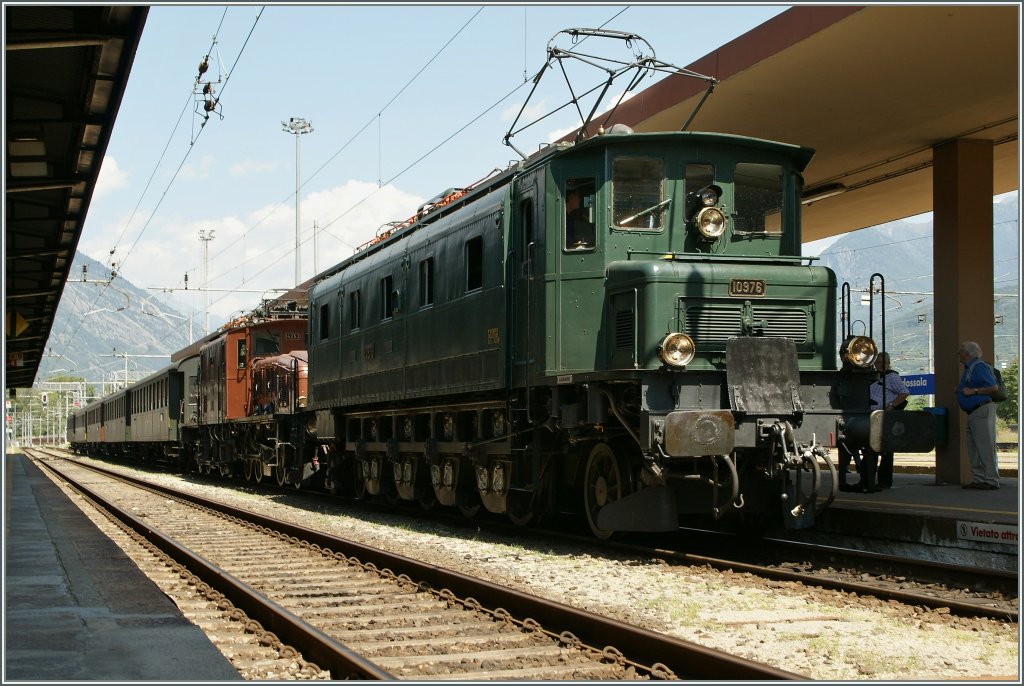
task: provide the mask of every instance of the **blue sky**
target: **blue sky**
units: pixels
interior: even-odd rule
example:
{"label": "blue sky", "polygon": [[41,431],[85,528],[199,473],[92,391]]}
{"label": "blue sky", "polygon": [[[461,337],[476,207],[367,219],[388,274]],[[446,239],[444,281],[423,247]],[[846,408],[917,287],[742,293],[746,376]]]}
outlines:
{"label": "blue sky", "polygon": [[[469,185],[518,157],[502,140],[531,87],[525,81],[543,65],[549,40],[562,29],[601,27],[640,34],[662,60],[683,67],[789,8],[785,5],[674,5],[661,3],[644,5],[266,5],[151,6],[78,249],[97,260],[117,262],[122,275],[142,288],[182,287],[187,270],[191,289],[202,285],[203,265],[199,230],[215,232],[208,246],[211,327],[259,304],[262,289],[291,287],[295,282],[295,234],[296,136],[284,131],[281,123],[295,117],[310,121],[314,131],[300,136],[301,280],[314,275],[313,222],[321,227],[317,260],[320,271],[345,258],[387,222],[407,219],[419,204],[446,189]],[[579,123],[568,110],[512,139],[518,149],[530,152]],[[201,97],[193,94],[200,61],[210,53],[210,68],[205,74],[220,101],[217,112],[205,120]],[[531,104],[551,110],[568,100],[563,82],[548,75]],[[202,299],[193,292],[174,294],[185,309],[194,308],[201,324]],[[603,76],[592,74],[579,77],[590,86]]]}

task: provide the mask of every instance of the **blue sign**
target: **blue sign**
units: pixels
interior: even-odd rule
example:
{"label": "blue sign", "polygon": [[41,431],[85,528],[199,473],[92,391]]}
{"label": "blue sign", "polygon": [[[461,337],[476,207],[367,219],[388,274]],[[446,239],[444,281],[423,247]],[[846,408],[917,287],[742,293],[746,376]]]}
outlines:
{"label": "blue sign", "polygon": [[902,379],[908,390],[910,395],[929,395],[934,394],[934,374],[917,374],[913,375],[902,375]]}

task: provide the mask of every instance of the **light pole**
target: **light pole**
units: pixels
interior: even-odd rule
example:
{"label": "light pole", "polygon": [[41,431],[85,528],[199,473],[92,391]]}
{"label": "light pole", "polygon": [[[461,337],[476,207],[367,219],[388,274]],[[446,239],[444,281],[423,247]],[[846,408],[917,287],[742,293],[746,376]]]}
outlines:
{"label": "light pole", "polygon": [[301,282],[300,237],[300,147],[299,140],[301,134],[311,133],[313,129],[312,125],[304,119],[292,117],[288,122],[281,121],[284,132],[295,134],[296,154],[296,196],[295,201],[296,205],[295,238],[295,285],[298,286]]}
{"label": "light pole", "polygon": [[213,240],[215,229],[210,229],[208,235],[204,229],[199,229],[199,238],[203,245],[204,284],[203,288],[204,300],[205,326],[204,335],[209,334],[208,285],[208,245],[209,241]]}

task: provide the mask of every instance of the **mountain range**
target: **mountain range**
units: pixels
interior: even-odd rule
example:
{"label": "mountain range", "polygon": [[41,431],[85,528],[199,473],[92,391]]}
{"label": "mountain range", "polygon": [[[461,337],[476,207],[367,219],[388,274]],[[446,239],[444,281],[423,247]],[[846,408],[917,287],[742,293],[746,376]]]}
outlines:
{"label": "mountain range", "polygon": [[[72,375],[93,383],[139,379],[168,365],[170,355],[203,334],[198,313],[183,314],[167,295],[142,290],[118,275],[111,279],[108,267],[79,252],[60,301],[36,382]],[[850,283],[850,320],[853,333],[868,331],[868,306],[860,304],[873,274],[882,274],[885,289],[886,343],[895,368],[906,375],[929,371],[929,332],[934,319],[931,223],[902,220],[845,234],[822,251],[816,264],[829,266],[836,272],[838,284]],[[1019,325],[1018,200],[994,203],[995,317],[995,362],[1009,362],[1019,354]],[[880,294],[874,304],[876,338],[880,338]]]}

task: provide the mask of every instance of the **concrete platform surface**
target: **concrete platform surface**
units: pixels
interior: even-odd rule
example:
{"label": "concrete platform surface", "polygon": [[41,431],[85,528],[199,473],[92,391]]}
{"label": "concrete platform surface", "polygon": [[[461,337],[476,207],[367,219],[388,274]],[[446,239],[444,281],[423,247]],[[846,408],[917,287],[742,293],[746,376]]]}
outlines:
{"label": "concrete platform surface", "polygon": [[101,532],[62,491],[23,455],[5,455],[4,484],[4,681],[219,681],[243,679],[199,628],[185,619],[172,601],[134,565],[121,549]]}

